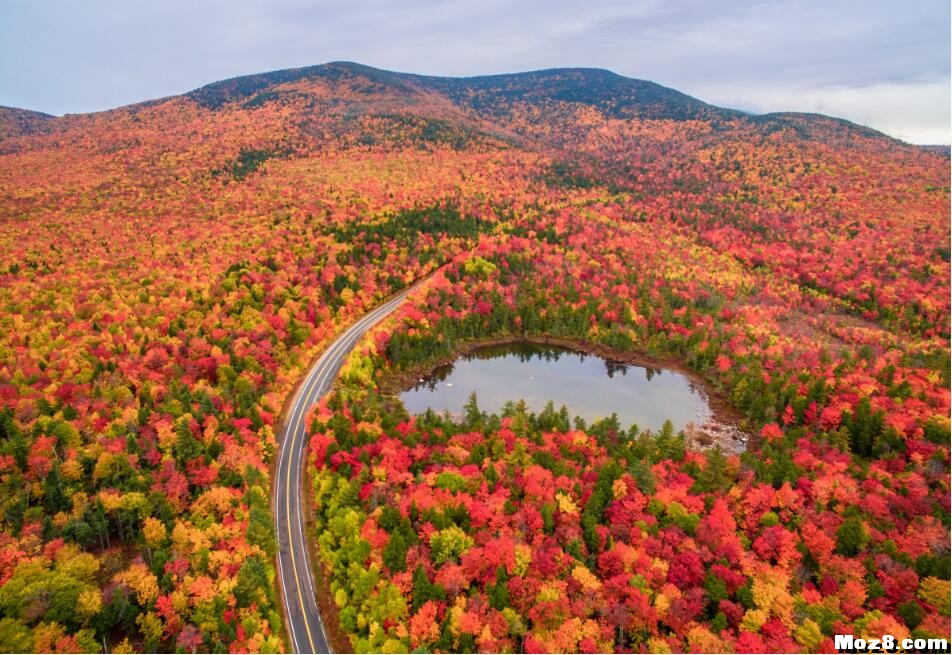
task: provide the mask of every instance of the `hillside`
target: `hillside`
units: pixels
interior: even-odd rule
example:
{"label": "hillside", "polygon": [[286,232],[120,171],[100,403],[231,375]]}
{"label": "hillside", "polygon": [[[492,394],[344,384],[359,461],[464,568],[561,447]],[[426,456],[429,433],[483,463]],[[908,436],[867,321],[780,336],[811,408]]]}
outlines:
{"label": "hillside", "polygon": [[29,110],[0,106],[0,141],[26,135],[39,133],[49,126],[50,121],[54,119],[53,116],[43,113]]}
{"label": "hillside", "polygon": [[[334,62],[322,65],[243,76],[206,85],[183,95],[133,105],[116,111],[135,115],[146,109],[192,101],[201,108],[221,112],[272,106],[297,105],[299,110],[330,115],[344,122],[367,116],[398,121],[408,115],[440,122],[434,127],[468,132],[485,121],[497,128],[513,128],[521,133],[531,128],[519,126],[530,109],[534,119],[552,129],[555,122],[577,119],[581,111],[590,108],[606,119],[700,121],[716,125],[770,132],[788,126],[797,129],[800,137],[821,139],[834,134],[838,139],[862,138],[891,140],[882,133],[842,120],[816,114],[768,114],[759,116],[717,107],[653,82],[629,78],[601,69],[569,68],[463,78],[436,77],[386,71],[350,62]],[[20,126],[0,132],[0,140],[38,132],[38,127],[55,117],[24,110],[1,108],[4,123]],[[75,122],[75,116],[54,120],[55,123]]]}
{"label": "hillside", "polygon": [[211,84],[191,92],[188,96],[205,107],[217,109],[234,102],[264,102],[277,98],[275,89],[299,82],[321,80],[330,82],[359,81],[365,93],[395,92],[411,96],[423,90],[435,91],[462,107],[471,109],[477,113],[497,116],[506,105],[521,102],[537,106],[561,102],[594,107],[612,117],[677,119],[737,117],[740,113],[711,106],[679,92],[648,81],[630,79],[602,69],[555,69],[532,72],[463,78],[433,77],[385,71],[349,62],[335,62],[324,65],[246,76]]}
{"label": "hillside", "polygon": [[[435,78],[338,62],[224,80],[187,93],[96,113],[58,117],[0,108],[0,652],[286,650],[286,607],[276,583],[272,477],[286,401],[311,363],[339,333],[388,297],[423,279],[402,308],[358,344],[332,394],[308,415],[311,561],[322,566],[321,611],[337,651],[828,651],[835,633],[931,637],[949,636],[950,187],[948,157],[839,119],[796,112],[755,116],[716,107],[657,84],[593,69],[565,69],[469,78]],[[683,434],[626,431],[609,419],[585,426],[554,412],[532,414],[517,404],[497,417],[474,408],[460,419],[408,415],[386,385],[452,357],[472,340],[556,338],[689,371],[753,439],[742,455],[704,449]]]}

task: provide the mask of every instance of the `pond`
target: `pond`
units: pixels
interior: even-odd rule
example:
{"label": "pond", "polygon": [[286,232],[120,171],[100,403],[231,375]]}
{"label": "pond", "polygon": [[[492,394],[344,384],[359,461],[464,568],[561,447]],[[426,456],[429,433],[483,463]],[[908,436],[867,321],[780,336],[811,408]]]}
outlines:
{"label": "pond", "polygon": [[551,399],[556,409],[565,404],[571,416],[579,416],[589,422],[616,414],[624,429],[635,423],[641,429],[660,430],[666,420],[671,420],[676,432],[691,424],[700,425],[710,420],[712,413],[703,390],[686,376],[673,371],[618,363],[565,348],[520,342],[496,346],[481,347],[436,370],[399,396],[410,414],[423,413],[429,408],[437,412],[461,413],[472,392],[476,393],[480,409],[488,413],[499,413],[506,401],[524,399],[531,411],[540,412]]}

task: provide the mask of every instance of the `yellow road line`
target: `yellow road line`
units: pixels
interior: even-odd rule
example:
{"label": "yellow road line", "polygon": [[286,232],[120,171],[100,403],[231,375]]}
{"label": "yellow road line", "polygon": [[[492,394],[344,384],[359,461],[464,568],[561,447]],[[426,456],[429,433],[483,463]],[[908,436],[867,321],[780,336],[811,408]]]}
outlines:
{"label": "yellow road line", "polygon": [[[316,651],[296,563],[294,539],[290,539],[292,533],[291,512],[291,480],[293,476],[292,461],[297,449],[298,434],[301,430],[301,422],[306,412],[305,406],[312,404],[309,398],[315,386],[319,388],[332,369],[330,362],[340,355],[339,350],[349,351],[345,347],[355,329],[362,333],[380,321],[404,301],[408,292],[401,295],[367,315],[342,334],[329,350],[323,354],[317,366],[313,369],[297,401],[292,407],[292,417],[295,411],[299,414],[285,437],[283,447],[287,449],[286,483],[285,494],[286,524],[289,537],[290,554],[299,604],[311,651]],[[295,641],[293,622],[289,612],[289,627],[292,633],[292,642]],[[303,524],[301,520],[301,541],[306,543]],[[322,626],[320,626],[326,642],[327,638]],[[301,462],[298,462],[300,471]]]}

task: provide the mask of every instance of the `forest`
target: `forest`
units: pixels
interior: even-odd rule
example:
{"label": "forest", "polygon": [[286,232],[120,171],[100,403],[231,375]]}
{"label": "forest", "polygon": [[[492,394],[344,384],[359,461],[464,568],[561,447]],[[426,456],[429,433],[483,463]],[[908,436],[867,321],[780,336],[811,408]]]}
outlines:
{"label": "forest", "polygon": [[[831,650],[832,634],[950,637],[949,364],[949,159],[831,119],[792,114],[753,119],[648,87],[566,72],[464,84],[332,65],[210,86],[198,92],[104,112],[44,120],[41,129],[0,133],[0,652],[279,652],[288,649],[275,570],[271,477],[286,399],[314,359],[341,330],[392,294],[422,280],[406,304],[357,346],[331,395],[311,410],[307,467],[314,560],[324,571],[335,607],[322,608],[340,647],[363,651],[542,651],[801,652]],[[380,386],[393,376],[450,355],[477,338],[546,335],[682,362],[734,408],[754,440],[742,455],[692,449],[679,434],[623,431],[609,420],[583,425],[553,410],[534,414],[516,401],[495,416],[472,404],[462,419],[410,414]]]}
{"label": "forest", "polygon": [[[623,243],[612,248],[615,224],[593,229],[588,221],[568,219],[556,229],[557,244],[583,233],[572,250],[526,237],[507,238],[460,255],[352,354],[335,395],[312,411],[310,448],[320,554],[329,563],[340,625],[356,652],[414,650],[512,652],[760,652],[833,651],[833,634],[935,638],[948,632],[948,492],[943,480],[949,435],[940,393],[928,401],[928,372],[917,386],[908,362],[880,360],[868,344],[834,353],[783,335],[769,315],[755,322],[742,306],[762,303],[755,284],[735,286],[733,293],[712,276],[704,293],[679,287],[663,263],[652,258],[633,266]],[[739,409],[758,438],[743,455],[689,449],[682,434],[623,431],[616,421],[581,422],[549,408],[537,415],[518,402],[489,417],[472,398],[461,420],[429,413],[412,417],[378,385],[389,376],[439,357],[478,337],[555,335],[685,360]],[[530,234],[551,223],[545,216],[522,226]],[[925,401],[917,418],[906,415],[916,398]],[[688,288],[703,278],[692,270]],[[650,242],[647,230],[634,242]]]}

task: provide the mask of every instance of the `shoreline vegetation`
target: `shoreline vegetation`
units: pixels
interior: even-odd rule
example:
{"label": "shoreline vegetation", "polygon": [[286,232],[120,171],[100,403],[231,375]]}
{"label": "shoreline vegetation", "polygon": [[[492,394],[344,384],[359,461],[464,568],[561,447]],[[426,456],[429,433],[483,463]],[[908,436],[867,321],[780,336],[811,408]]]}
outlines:
{"label": "shoreline vegetation", "polygon": [[[750,435],[738,427],[744,420],[741,416],[705,378],[674,357],[653,357],[643,353],[622,350],[578,339],[540,335],[505,335],[458,341],[452,353],[400,370],[385,365],[383,373],[374,383],[387,404],[393,407],[401,403],[398,394],[437,369],[482,348],[515,344],[526,344],[561,347],[576,352],[593,355],[612,362],[675,371],[689,378],[702,392],[712,411],[712,417],[698,428],[690,424],[682,431],[686,447],[701,451],[719,446],[727,453],[737,454],[750,445]],[[312,494],[306,494],[307,501],[306,514],[313,562],[317,564],[315,568],[315,587],[323,621],[334,652],[353,652],[354,648],[349,633],[341,627],[339,612],[341,608],[335,603],[335,593],[332,587],[332,574],[317,545],[320,533],[314,530],[317,517]],[[338,374],[328,396],[341,390],[339,382],[345,373],[343,369]]]}
{"label": "shoreline vegetation", "polygon": [[[776,632],[770,645],[750,628],[764,616],[783,624],[790,603],[812,604],[826,563],[806,559],[805,582],[786,584],[782,604],[772,608],[756,591],[796,559],[796,542],[813,538],[809,528],[785,508],[831,470],[841,470],[852,457],[887,456],[898,447],[901,435],[863,401],[852,411],[818,411],[830,391],[825,382],[785,370],[775,338],[763,340],[771,359],[740,345],[759,331],[743,320],[730,327],[714,322],[734,318],[750,291],[739,285],[734,291],[685,301],[627,272],[638,287],[617,298],[599,292],[607,283],[588,271],[611,277],[611,254],[595,247],[569,253],[547,239],[534,240],[531,221],[516,243],[503,240],[456,258],[350,353],[331,398],[314,409],[308,469],[313,479],[321,557],[327,565],[340,628],[358,650],[430,648],[445,650],[627,649],[646,642],[621,616],[609,640],[603,612],[558,615],[583,624],[572,645],[558,645],[561,632],[516,591],[526,585],[566,585],[570,603],[584,603],[573,584],[609,595],[609,551],[646,548],[670,568],[625,603],[648,603],[672,610],[645,611],[650,649],[709,649],[716,643],[734,643],[739,650],[825,643],[831,629],[816,612],[794,635]],[[501,414],[485,414],[474,400],[457,416],[428,412],[408,416],[397,394],[434,371],[477,349],[515,342],[564,347],[617,362],[679,371],[703,389],[719,421],[726,417],[753,435],[745,452],[698,447],[696,432],[681,438],[667,430],[626,435],[616,421],[600,420],[574,430],[566,411],[529,412],[524,403],[509,403]],[[841,557],[867,549],[871,528],[848,512],[842,529],[835,532],[835,552]],[[529,568],[501,564],[494,576],[480,570],[480,561],[495,561],[501,535],[510,535],[517,553],[531,552]],[[575,566],[572,583],[561,569],[533,568],[548,546]],[[824,351],[818,359],[823,366],[861,366],[869,352],[840,350],[838,362]],[[944,559],[920,559],[916,569],[932,590]],[[830,522],[841,516],[839,508],[801,505],[814,522]],[[504,509],[486,510],[494,494],[509,496]],[[544,532],[533,532],[534,509],[542,506]],[[555,279],[538,284],[540,260]],[[942,426],[936,424],[926,439],[938,445]],[[681,611],[696,619],[686,636]],[[757,510],[747,498],[771,497]],[[533,487],[535,475],[556,485]],[[688,552],[667,551],[679,542]],[[461,615],[476,622],[462,628]]]}
{"label": "shoreline vegetation", "polygon": [[417,380],[427,378],[436,370],[478,350],[488,347],[516,344],[525,344],[561,347],[575,352],[596,356],[610,362],[677,372],[688,378],[705,400],[712,412],[711,418],[697,425],[690,423],[683,430],[687,445],[700,450],[719,446],[727,452],[737,453],[747,449],[753,436],[742,428],[745,418],[728,403],[721,392],[715,389],[712,382],[688,367],[676,357],[653,357],[641,352],[623,350],[578,339],[540,335],[509,335],[474,339],[456,342],[452,353],[416,365],[408,369],[396,370],[390,367],[386,368],[378,384],[382,394],[399,403],[399,394],[412,387]]}

